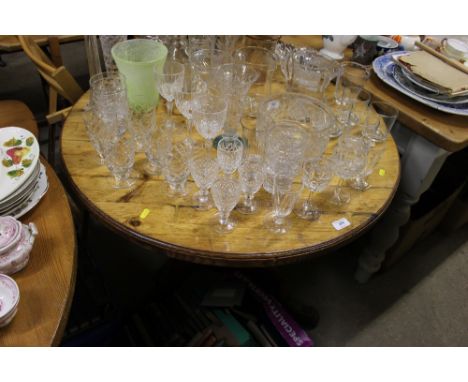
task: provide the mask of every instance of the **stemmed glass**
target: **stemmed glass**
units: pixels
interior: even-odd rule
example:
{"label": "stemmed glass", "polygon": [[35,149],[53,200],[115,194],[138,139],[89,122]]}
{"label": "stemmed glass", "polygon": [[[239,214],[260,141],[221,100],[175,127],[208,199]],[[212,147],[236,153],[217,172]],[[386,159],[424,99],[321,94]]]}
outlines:
{"label": "stemmed glass", "polygon": [[308,136],[307,132],[299,122],[284,121],[278,123],[270,128],[266,143],[265,156],[265,165],[264,169],[265,173],[264,187],[268,192],[267,179],[268,173],[272,179],[272,185],[273,201],[273,211],[265,217],[264,224],[266,228],[278,233],[283,233],[287,232],[289,224],[285,218],[290,214],[299,195],[302,190],[302,184],[294,183],[294,179],[298,173],[302,165],[306,148],[308,141]]}
{"label": "stemmed glass", "polygon": [[257,210],[257,204],[254,198],[255,195],[259,190],[263,183],[264,178],[263,165],[263,157],[257,154],[250,154],[245,159],[243,163],[239,168],[241,189],[244,194],[244,199],[236,208],[240,213],[247,214],[254,214]]}
{"label": "stemmed glass", "polygon": [[183,88],[184,80],[185,66],[177,61],[166,61],[164,66],[162,72],[155,71],[156,78],[156,82],[157,88],[160,94],[166,101],[166,107],[169,120],[172,116],[173,108],[174,101],[176,96]]}
{"label": "stemmed glass", "polygon": [[210,88],[213,83],[215,73],[221,65],[232,61],[227,52],[217,49],[201,49],[191,52],[189,60],[194,78],[203,82]]}
{"label": "stemmed glass", "polygon": [[191,139],[191,135],[193,116],[193,109],[194,101],[196,97],[202,94],[206,91],[206,85],[200,81],[192,80],[191,74],[186,72],[185,75],[182,88],[179,92],[176,93],[175,100],[176,105],[181,114],[186,118],[187,122],[187,135],[190,142]]}
{"label": "stemmed glass", "polygon": [[386,144],[386,139],[380,140],[377,139],[373,140],[364,138],[367,146],[368,153],[366,159],[365,165],[361,172],[354,178],[349,183],[352,188],[360,191],[364,191],[370,187],[370,185],[367,179],[372,173],[383,154],[385,150]]}
{"label": "stemmed glass", "polygon": [[115,178],[114,188],[119,189],[133,187],[134,181],[129,178],[134,164],[135,154],[135,144],[133,139],[125,135],[114,142],[105,155],[105,161],[107,166],[114,176]]}
{"label": "stemmed glass", "polygon": [[338,185],[335,188],[333,197],[331,200],[332,204],[340,205],[348,203],[351,199],[349,191],[343,189],[344,181],[351,179],[359,175],[365,167],[368,147],[363,137],[348,135],[343,135],[336,146],[332,161],[335,167],[335,172],[340,178]]}
{"label": "stemmed glass", "polygon": [[217,223],[215,226],[215,230],[220,233],[227,233],[233,230],[236,224],[234,220],[230,218],[230,214],[238,202],[241,192],[241,188],[239,182],[233,178],[222,177],[215,181],[211,188],[211,193],[218,212],[217,217]]}
{"label": "stemmed glass", "polygon": [[99,164],[104,165],[105,164],[104,157],[105,149],[104,145],[105,141],[101,139],[100,128],[99,119],[95,114],[91,105],[87,105],[86,109],[83,112],[83,122],[87,132],[89,138],[91,143],[96,151],[100,159]]}
{"label": "stemmed glass", "polygon": [[208,148],[211,146],[211,140],[220,134],[226,120],[227,108],[227,103],[221,96],[221,98],[208,94],[203,94],[198,96],[194,100],[192,113],[193,121],[198,132],[205,140],[205,147]]}
{"label": "stemmed glass", "polygon": [[190,160],[189,161],[189,167],[192,177],[199,188],[198,192],[194,194],[193,199],[195,206],[198,210],[209,210],[212,206],[210,199],[209,189],[215,181],[219,172],[219,167],[216,158],[208,151],[203,148],[198,146],[199,147],[192,147]]}
{"label": "stemmed glass", "polygon": [[[335,93],[336,104],[341,104],[346,94],[346,89],[352,86],[356,87],[360,90],[364,88],[365,84],[370,77],[371,72],[370,67],[354,62],[350,61],[346,61],[341,64],[341,70],[336,82]],[[358,116],[351,111],[350,118],[350,123],[353,125],[357,124],[359,120]]]}
{"label": "stemmed glass", "polygon": [[307,220],[315,220],[319,218],[320,212],[316,205],[311,200],[312,193],[318,193],[323,192],[330,182],[333,175],[333,171],[332,164],[328,158],[324,157],[320,158],[316,158],[305,161],[303,165],[303,184],[309,191],[307,199],[301,203],[300,207],[294,211],[300,217]]}
{"label": "stemmed glass", "polygon": [[238,137],[232,136],[226,136],[221,139],[218,143],[217,148],[217,158],[219,165],[223,171],[227,176],[231,176],[235,172],[242,162],[244,146],[242,141]]}
{"label": "stemmed glass", "polygon": [[370,187],[367,178],[373,171],[385,150],[387,138],[398,116],[398,111],[391,105],[381,102],[373,102],[370,108],[368,107],[364,124],[363,124],[361,133],[368,147],[368,153],[365,166],[361,173],[350,182],[351,187],[358,190],[363,191]]}
{"label": "stemmed glass", "polygon": [[[265,227],[274,233],[283,234],[289,231],[290,221],[286,219],[291,213],[297,200],[303,191],[303,187],[302,183],[291,182],[290,176],[280,174],[275,176],[274,189],[274,208],[272,213],[266,215],[264,223]],[[287,188],[280,190],[278,184],[288,184]]]}
{"label": "stemmed glass", "polygon": [[91,100],[92,110],[95,115],[99,118],[100,122],[110,129],[115,130],[115,136],[124,134],[128,127],[129,123],[129,110],[127,98],[127,90],[125,84],[125,77],[117,71],[104,72],[94,75],[90,78]]}
{"label": "stemmed glass", "polygon": [[147,144],[145,146],[145,154],[148,160],[148,162],[145,167],[146,172],[151,175],[159,175],[161,172],[165,158],[167,157],[169,148],[171,147],[171,139],[170,135],[166,134],[162,128],[154,127],[150,132],[148,138]]}
{"label": "stemmed glass", "polygon": [[170,188],[170,194],[173,196],[186,196],[186,182],[190,174],[188,163],[190,156],[190,148],[184,138],[185,136],[185,130],[179,125],[174,125],[174,126],[163,129],[160,139],[161,145],[160,149],[164,154],[162,157],[162,173]]}

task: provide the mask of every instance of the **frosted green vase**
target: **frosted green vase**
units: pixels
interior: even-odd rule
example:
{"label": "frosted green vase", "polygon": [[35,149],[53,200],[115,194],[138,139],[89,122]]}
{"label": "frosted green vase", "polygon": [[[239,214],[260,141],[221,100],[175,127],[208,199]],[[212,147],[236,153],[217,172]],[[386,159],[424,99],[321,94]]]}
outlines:
{"label": "frosted green vase", "polygon": [[135,111],[146,111],[157,106],[159,99],[159,95],[156,86],[155,73],[161,73],[167,56],[167,49],[163,44],[153,40],[139,39],[134,39],[121,42],[114,45],[111,52],[118,69],[124,76],[126,80],[128,102],[131,109]]}

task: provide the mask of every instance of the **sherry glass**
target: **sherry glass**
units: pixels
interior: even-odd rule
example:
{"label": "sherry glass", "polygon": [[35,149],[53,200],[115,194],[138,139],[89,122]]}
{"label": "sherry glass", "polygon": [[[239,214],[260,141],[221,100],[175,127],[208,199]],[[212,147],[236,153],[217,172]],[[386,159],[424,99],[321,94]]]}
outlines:
{"label": "sherry glass", "polygon": [[91,143],[96,151],[100,159],[99,163],[103,165],[105,164],[104,159],[104,153],[105,151],[103,145],[100,143],[102,142],[99,136],[99,120],[95,114],[91,105],[87,105],[87,106],[83,112],[83,122],[87,132],[89,138]]}
{"label": "sherry glass", "polygon": [[191,134],[193,119],[193,109],[194,101],[196,97],[202,94],[206,91],[206,86],[204,83],[192,79],[191,74],[186,72],[181,90],[176,94],[175,98],[175,102],[178,109],[181,114],[186,118],[187,122],[187,132],[188,140],[191,141]]}
{"label": "sherry glass", "polygon": [[184,80],[185,67],[183,64],[176,61],[166,61],[162,71],[163,72],[155,71],[157,88],[160,94],[166,101],[166,106],[167,112],[169,119],[172,117],[174,101],[177,93],[181,91],[183,86]]}
{"label": "sherry glass", "polygon": [[163,128],[154,127],[150,132],[148,138],[147,144],[145,146],[145,154],[148,160],[148,162],[145,167],[146,172],[151,175],[159,175],[161,172],[164,162],[164,161],[168,154],[168,150],[170,149],[172,144],[170,135],[164,132]]}
{"label": "sherry glass", "polygon": [[227,110],[227,103],[224,98],[216,97],[213,95],[207,94],[203,94],[196,97],[193,102],[192,117],[197,131],[205,140],[205,147],[209,148],[213,139],[220,134],[226,120]]}
{"label": "sherry glass", "polygon": [[244,146],[241,139],[237,137],[233,136],[225,136],[218,142],[217,147],[217,157],[218,163],[220,167],[227,176],[231,176],[235,172],[242,162]]}
{"label": "sherry glass", "polygon": [[186,182],[190,174],[190,171],[188,165],[188,159],[186,155],[186,151],[185,143],[180,142],[176,144],[172,144],[170,148],[167,149],[166,155],[163,161],[162,172],[166,181],[170,188],[170,192],[171,196],[186,196]]}
{"label": "sherry glass", "polygon": [[154,108],[144,109],[139,109],[135,107],[129,110],[130,119],[129,130],[133,136],[136,146],[136,152],[144,152],[151,132],[156,126],[156,112]]}
{"label": "sherry glass", "polygon": [[309,191],[308,198],[301,203],[299,208],[294,211],[300,217],[306,220],[315,220],[319,218],[320,212],[316,205],[311,200],[312,193],[318,193],[323,192],[330,182],[333,175],[333,171],[332,164],[328,158],[324,157],[320,158],[316,158],[305,161],[303,165],[303,184]]}
{"label": "sherry glass", "polygon": [[127,91],[124,76],[117,71],[110,71],[93,75],[90,79],[91,98],[90,103],[93,107],[93,111],[100,121],[112,129],[115,129],[116,135],[120,135],[124,134],[128,127],[129,117],[129,110],[127,98]]}
{"label": "sherry glass", "polygon": [[365,191],[367,189],[371,186],[367,179],[373,172],[377,164],[385,151],[387,139],[380,140],[376,139],[371,140],[371,139],[364,138],[365,141],[368,147],[368,153],[366,159],[365,165],[361,172],[354,178],[350,182],[350,186],[354,189],[361,191]]}
{"label": "sherry glass", "polygon": [[331,201],[333,204],[340,205],[349,203],[351,197],[349,191],[344,189],[343,186],[345,180],[353,179],[361,173],[365,167],[368,147],[363,137],[348,135],[344,135],[339,140],[334,152],[333,158],[332,158],[335,169],[335,173],[339,176],[339,183],[335,188],[333,197]]}
{"label": "sherry glass", "polygon": [[162,173],[170,189],[170,195],[175,196],[186,196],[186,191],[185,186],[190,173],[188,162],[190,158],[191,147],[185,138],[185,130],[182,125],[176,123],[175,125],[161,129],[162,134],[160,138],[162,155],[161,154],[162,168]]}
{"label": "sherry glass", "polygon": [[[302,183],[293,182],[289,175],[276,175],[274,185],[274,211],[266,215],[264,222],[265,227],[274,233],[283,234],[289,231],[290,222],[287,218],[293,210],[295,204],[303,190]],[[277,189],[279,184],[288,184],[287,188],[281,190]]]}
{"label": "sherry glass", "polygon": [[192,147],[191,156],[189,162],[189,167],[192,177],[199,188],[198,192],[194,194],[193,199],[195,206],[198,210],[209,210],[212,206],[209,191],[208,191],[217,178],[219,172],[219,168],[217,160],[210,152],[199,146]]}
{"label": "sherry glass", "polygon": [[125,135],[112,144],[112,145],[108,150],[105,156],[105,161],[107,166],[115,178],[114,188],[117,189],[128,188],[134,185],[134,181],[129,178],[134,164],[135,154],[135,144],[132,138]]}
{"label": "sherry glass", "polygon": [[257,154],[250,154],[245,159],[243,163],[239,168],[241,189],[244,194],[244,199],[236,208],[240,213],[247,214],[254,214],[257,210],[257,204],[254,197],[261,187],[263,183],[264,176],[263,169],[263,157]]}
{"label": "sherry glass", "polygon": [[230,218],[230,214],[238,202],[241,192],[241,188],[239,182],[233,178],[222,177],[215,181],[211,188],[211,192],[215,205],[218,210],[217,218],[217,223],[215,226],[215,230],[220,233],[228,233],[233,230],[236,224],[234,220]]}

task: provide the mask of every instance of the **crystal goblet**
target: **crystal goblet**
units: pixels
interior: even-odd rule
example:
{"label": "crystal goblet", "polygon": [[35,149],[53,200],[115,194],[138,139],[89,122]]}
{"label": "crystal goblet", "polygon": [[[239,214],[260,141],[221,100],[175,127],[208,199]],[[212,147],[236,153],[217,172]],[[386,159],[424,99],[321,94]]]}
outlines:
{"label": "crystal goblet", "polygon": [[264,179],[263,164],[263,157],[257,154],[249,154],[239,168],[241,189],[244,194],[244,199],[236,208],[240,213],[247,214],[254,214],[257,210],[257,204],[254,197],[261,187]]}
{"label": "crystal goblet", "polygon": [[217,178],[219,171],[219,167],[216,158],[209,152],[203,148],[199,147],[193,147],[191,153],[191,157],[189,161],[189,167],[192,177],[199,188],[198,192],[194,194],[193,199],[195,206],[198,210],[209,210],[212,206],[209,191],[208,191]]}
{"label": "crystal goblet", "polygon": [[295,211],[296,215],[306,220],[314,220],[318,219],[320,215],[320,211],[311,199],[312,193],[318,193],[323,192],[328,185],[333,175],[332,164],[329,159],[323,157],[321,158],[317,158],[305,161],[303,165],[303,184],[309,191],[308,197],[300,205]]}
{"label": "crystal goblet", "polygon": [[242,140],[237,137],[233,136],[225,136],[218,142],[217,149],[217,157],[219,165],[225,174],[229,176],[233,174],[241,164],[243,156],[243,152],[244,146]]}
{"label": "crystal goblet", "polygon": [[215,230],[220,233],[227,233],[233,230],[235,226],[235,221],[230,216],[230,214],[238,202],[240,196],[241,190],[239,182],[232,178],[222,177],[215,181],[211,188],[211,192],[215,205],[218,210],[217,218],[217,223],[215,226]]}

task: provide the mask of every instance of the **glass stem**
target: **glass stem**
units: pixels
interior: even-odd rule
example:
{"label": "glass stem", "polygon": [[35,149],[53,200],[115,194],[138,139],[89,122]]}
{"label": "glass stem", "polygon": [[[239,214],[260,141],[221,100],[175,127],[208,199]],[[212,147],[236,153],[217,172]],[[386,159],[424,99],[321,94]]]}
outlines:
{"label": "glass stem", "polygon": [[245,206],[249,208],[251,208],[252,207],[253,195],[247,193],[246,195],[245,202]]}
{"label": "glass stem", "polygon": [[229,212],[220,212],[220,214],[219,223],[224,226],[226,226],[228,224]]}
{"label": "glass stem", "polygon": [[173,108],[174,102],[173,100],[171,101],[167,101],[166,104],[167,113],[169,118],[172,117],[173,113]]}
{"label": "glass stem", "polygon": [[192,131],[192,119],[190,118],[188,119],[187,120],[187,135],[189,140],[191,139]]}
{"label": "glass stem", "polygon": [[277,178],[276,173],[273,178],[273,212],[275,216],[278,216],[280,203],[280,196],[277,182]]}

